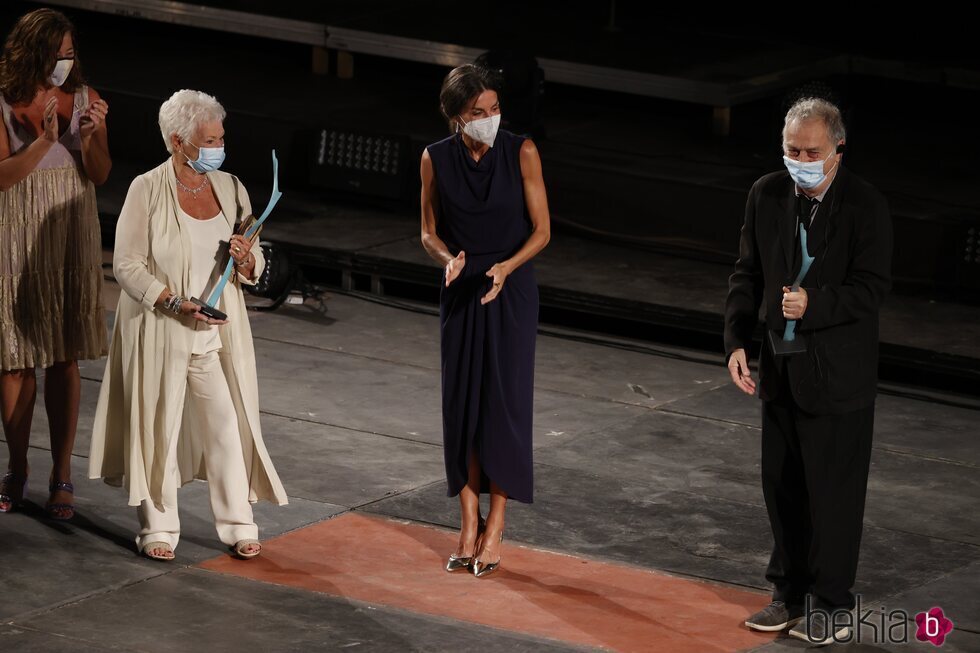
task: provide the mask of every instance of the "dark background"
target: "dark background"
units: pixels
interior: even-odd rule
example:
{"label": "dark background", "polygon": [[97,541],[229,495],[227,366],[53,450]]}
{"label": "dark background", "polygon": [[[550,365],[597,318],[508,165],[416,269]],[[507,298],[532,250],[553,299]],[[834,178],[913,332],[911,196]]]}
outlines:
{"label": "dark background", "polygon": [[[935,305],[972,307],[980,303],[980,215],[973,135],[980,88],[980,63],[969,19],[934,4],[912,17],[882,6],[866,17],[848,14],[724,11],[685,5],[651,7],[644,2],[497,2],[478,6],[456,2],[244,2],[168,3],[181,10],[163,21],[147,19],[137,4],[107,14],[92,0],[77,0],[64,10],[78,27],[77,53],[89,81],[110,103],[109,134],[115,166],[110,182],[98,192],[107,244],[111,244],[114,214],[132,177],[166,158],[156,121],[159,104],[179,88],[196,88],[216,95],[228,111],[226,169],[243,177],[254,198],[268,196],[270,148],[279,153],[287,202],[276,215],[281,225],[290,211],[351,216],[346,226],[356,231],[359,215],[386,216],[412,224],[418,221],[418,157],[424,146],[448,134],[437,107],[440,82],[451,66],[354,52],[349,76],[337,48],[325,49],[326,74],[313,73],[314,47],[264,36],[279,17],[318,27],[325,33],[356,29],[377,39],[414,39],[492,51],[509,64],[504,76],[512,81],[532,75],[522,62],[534,57],[575,67],[602,66],[621,81],[614,92],[545,80],[537,95],[525,90],[505,96],[501,108],[511,130],[532,132],[542,156],[556,238],[575,236],[616,248],[617,258],[656,256],[663,280],[702,264],[704,279],[723,281],[734,259],[746,192],[756,178],[781,167],[780,131],[786,107],[800,95],[822,95],[840,104],[849,130],[844,165],[879,188],[889,200],[895,229],[894,294]],[[545,315],[559,323],[718,348],[720,288],[684,288],[662,296],[652,288],[613,310],[595,308],[603,302],[545,301]],[[370,180],[355,171],[321,167],[313,160],[322,130],[398,140],[403,146],[396,177]],[[628,81],[634,75],[660,76],[666,88],[675,83],[732,90],[728,130],[715,129],[716,102],[692,102],[645,95]],[[438,280],[429,268],[388,266],[388,293],[434,302]],[[345,253],[328,249],[295,254],[302,264],[340,272]],[[0,33],[25,12],[43,5],[11,0],[0,5]],[[235,10],[234,19],[216,26],[197,18],[201,8]],[[955,320],[972,321],[970,311],[945,310]],[[623,319],[636,323],[630,328],[613,326]],[[316,237],[317,221],[303,223]],[[649,302],[668,309],[648,313]],[[581,274],[572,260],[567,276]],[[739,94],[761,88],[744,102]],[[828,72],[827,60],[842,62]]]}

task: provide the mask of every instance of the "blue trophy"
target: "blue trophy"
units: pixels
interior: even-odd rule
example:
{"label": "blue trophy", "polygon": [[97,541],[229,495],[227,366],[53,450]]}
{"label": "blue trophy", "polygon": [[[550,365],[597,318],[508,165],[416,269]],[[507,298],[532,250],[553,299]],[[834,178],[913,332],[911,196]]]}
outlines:
{"label": "blue trophy", "polygon": [[[787,320],[782,339],[777,338],[772,330],[768,331],[771,346],[774,354],[779,355],[799,354],[806,352],[806,342],[804,338],[796,334],[797,320]],[[799,290],[800,286],[815,258],[809,255],[807,247],[807,232],[805,226],[800,222],[799,232],[802,260],[800,270],[792,287],[794,292]]]}
{"label": "blue trophy", "polygon": [[[209,299],[205,300],[197,298],[191,298],[192,302],[200,307],[200,312],[210,318],[218,320],[227,320],[227,315],[216,308],[224,288],[230,278],[234,268],[234,261],[229,257],[224,273],[213,290]],[[242,225],[244,237],[253,241],[259,230],[274,208],[282,195],[278,187],[278,160],[274,149],[272,153],[273,169],[273,187],[269,202],[260,217],[249,225],[246,218]]]}

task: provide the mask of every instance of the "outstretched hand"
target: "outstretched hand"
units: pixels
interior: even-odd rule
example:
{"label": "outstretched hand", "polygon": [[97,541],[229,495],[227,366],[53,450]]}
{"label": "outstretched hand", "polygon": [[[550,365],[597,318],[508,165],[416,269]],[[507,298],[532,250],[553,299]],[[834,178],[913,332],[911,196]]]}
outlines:
{"label": "outstretched hand", "polygon": [[459,275],[466,264],[464,251],[460,251],[458,255],[447,263],[445,267],[445,284],[447,288]]}
{"label": "outstretched hand", "polygon": [[508,273],[502,264],[497,263],[486,272],[486,276],[492,278],[493,281],[491,289],[481,300],[481,304],[486,304],[494,300],[499,294],[508,275]]}
{"label": "outstretched hand", "polygon": [[181,306],[180,311],[182,315],[188,316],[200,321],[204,322],[209,325],[224,325],[228,323],[228,320],[220,320],[209,317],[201,312],[201,306],[190,301],[184,301]]}

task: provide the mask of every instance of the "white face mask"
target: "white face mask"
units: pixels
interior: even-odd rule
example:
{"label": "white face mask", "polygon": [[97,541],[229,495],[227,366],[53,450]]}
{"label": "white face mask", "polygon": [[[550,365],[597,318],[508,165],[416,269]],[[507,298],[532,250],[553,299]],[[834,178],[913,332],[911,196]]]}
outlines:
{"label": "white face mask", "polygon": [[59,59],[49,80],[53,86],[60,87],[67,79],[73,67],[74,59]]}
{"label": "white face mask", "polygon": [[484,143],[492,148],[498,131],[501,118],[500,114],[486,118],[472,121],[464,124],[462,131],[473,139],[479,142]]}

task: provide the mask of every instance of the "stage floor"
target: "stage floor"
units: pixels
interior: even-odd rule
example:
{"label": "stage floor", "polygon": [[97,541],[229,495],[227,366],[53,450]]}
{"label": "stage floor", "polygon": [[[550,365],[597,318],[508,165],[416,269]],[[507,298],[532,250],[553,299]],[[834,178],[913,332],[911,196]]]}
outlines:
{"label": "stage floor", "polygon": [[[538,339],[535,429],[536,504],[510,505],[501,572],[484,580],[442,571],[443,558],[453,549],[456,500],[445,497],[439,405],[438,318],[336,293],[317,305],[285,306],[275,313],[252,313],[265,439],[290,497],[289,506],[256,505],[256,518],[267,550],[257,561],[231,560],[214,534],[205,485],[195,481],[181,491],[182,538],[175,563],[158,563],[137,557],[133,540],[137,520],[122,491],[85,478],[91,426],[104,360],[83,363],[83,400],[75,462],[78,515],[69,525],[47,522],[40,516],[49,464],[47,422],[40,398],[36,410],[31,455],[34,482],[27,511],[0,516],[0,648],[11,651],[312,651],[342,649],[378,651],[553,651],[566,650],[675,651],[797,650],[799,642],[748,632],[741,621],[768,600],[764,575],[771,539],[759,484],[759,401],[736,392],[716,356],[661,346],[652,354],[542,335]],[[879,398],[864,539],[856,589],[867,607],[916,613],[939,605],[956,625],[943,650],[980,651],[980,453],[975,444],[977,410],[886,394]],[[861,647],[867,651],[909,651],[929,644]],[[109,308],[118,290],[110,284]]]}

